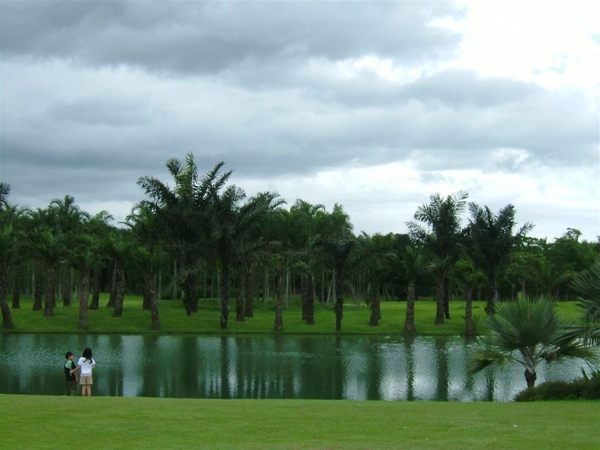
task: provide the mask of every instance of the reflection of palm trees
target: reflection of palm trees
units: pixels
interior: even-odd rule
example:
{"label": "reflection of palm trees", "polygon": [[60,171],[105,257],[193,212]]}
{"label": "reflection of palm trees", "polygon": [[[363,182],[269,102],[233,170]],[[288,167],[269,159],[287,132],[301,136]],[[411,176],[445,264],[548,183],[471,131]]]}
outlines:
{"label": "reflection of palm trees", "polygon": [[381,400],[382,398],[381,386],[382,382],[382,352],[381,343],[378,338],[368,338],[366,341],[367,344],[366,349],[366,355],[368,362],[366,378],[367,384],[367,400]]}
{"label": "reflection of palm trees", "polygon": [[410,401],[415,400],[415,390],[414,386],[415,378],[415,372],[414,349],[415,337],[411,335],[406,335],[403,340],[405,348],[407,367],[406,366],[407,382],[407,393],[406,400]]}
{"label": "reflection of palm trees", "polygon": [[434,340],[434,344],[436,359],[436,372],[437,376],[436,385],[436,400],[443,401],[448,399],[449,370],[448,369],[448,339],[444,337],[440,337],[436,336]]}
{"label": "reflection of palm trees", "polygon": [[344,388],[343,382],[341,380],[346,380],[345,371],[345,366],[341,358],[342,350],[342,340],[339,336],[335,336],[333,342],[333,348],[332,346],[333,354],[331,355],[332,365],[332,370],[329,382],[331,399],[341,399],[343,394]]}
{"label": "reflection of palm trees", "polygon": [[220,339],[220,347],[221,349],[220,354],[221,358],[220,389],[220,399],[227,399],[231,398],[231,392],[229,383],[230,365],[230,341],[228,337],[222,336]]}

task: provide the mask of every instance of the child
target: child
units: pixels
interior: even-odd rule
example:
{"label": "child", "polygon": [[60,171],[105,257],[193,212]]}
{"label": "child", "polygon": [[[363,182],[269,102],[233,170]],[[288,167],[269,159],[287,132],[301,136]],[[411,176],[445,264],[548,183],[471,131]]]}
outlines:
{"label": "child", "polygon": [[92,350],[89,348],[85,348],[83,352],[83,356],[78,360],[77,367],[71,370],[71,374],[81,369],[80,376],[80,383],[82,387],[82,396],[91,396],[91,386],[93,383],[92,375],[92,371],[95,367],[95,361],[92,356]]}
{"label": "child", "polygon": [[69,351],[65,355],[66,359],[66,363],[64,365],[64,369],[66,380],[66,396],[77,396],[77,377],[73,370],[76,366],[73,360],[73,353]]}

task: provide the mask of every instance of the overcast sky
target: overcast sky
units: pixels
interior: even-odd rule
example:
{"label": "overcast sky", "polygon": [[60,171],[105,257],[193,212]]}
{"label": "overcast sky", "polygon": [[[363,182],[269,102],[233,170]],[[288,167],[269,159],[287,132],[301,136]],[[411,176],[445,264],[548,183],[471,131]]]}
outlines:
{"label": "overcast sky", "polygon": [[221,160],[233,174],[231,180],[250,195],[263,190],[277,191],[291,206],[298,198],[330,208],[339,202],[350,216],[356,233],[405,233],[416,209],[436,192],[444,196],[465,189],[470,200],[496,211],[510,203],[516,206],[518,226],[531,221],[535,226],[530,235],[552,240],[577,227],[588,241],[600,236],[600,121],[599,108],[600,2],[582,0],[568,1],[320,1],[306,2],[270,1],[10,1],[0,0],[0,180],[11,185],[10,203],[37,208],[47,206],[52,199],[71,195],[82,209],[92,213],[105,209],[120,222],[144,196],[136,181],[141,176],[154,176],[173,185],[164,164],[171,157],[182,159],[192,151],[203,175]]}

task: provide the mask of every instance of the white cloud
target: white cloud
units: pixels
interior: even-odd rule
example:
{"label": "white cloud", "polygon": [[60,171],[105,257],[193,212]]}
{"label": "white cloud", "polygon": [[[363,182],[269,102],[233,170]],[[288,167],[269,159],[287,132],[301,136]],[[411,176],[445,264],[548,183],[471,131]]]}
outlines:
{"label": "white cloud", "polygon": [[68,194],[92,213],[106,208],[120,221],[143,194],[135,182],[142,175],[156,176],[170,183],[164,166],[167,159],[193,152],[202,172],[222,160],[234,174],[232,181],[250,192],[276,190],[291,204],[298,198],[329,207],[340,202],[351,216],[357,232],[405,232],[405,223],[433,192],[448,194],[467,189],[472,200],[496,210],[512,202],[517,209],[519,222],[536,222],[535,236],[559,237],[568,226],[581,229],[588,240],[599,235],[600,161],[598,151],[598,6],[591,1],[563,2],[466,0],[453,2],[314,3],[224,2],[220,3],[174,2],[0,2],[3,24],[2,41],[0,179],[12,185],[11,201],[37,207]]}

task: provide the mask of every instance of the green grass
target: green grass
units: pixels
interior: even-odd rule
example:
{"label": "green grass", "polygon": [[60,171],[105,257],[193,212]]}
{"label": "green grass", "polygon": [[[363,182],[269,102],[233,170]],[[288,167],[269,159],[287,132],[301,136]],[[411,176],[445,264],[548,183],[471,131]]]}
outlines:
{"label": "green grass", "polygon": [[228,449],[442,449],[446,450],[461,449],[600,449],[600,435],[597,428],[600,411],[600,401],[509,403],[375,402],[308,400],[221,400],[97,397],[85,398],[75,397],[0,395],[0,448],[50,449],[73,445],[102,449],[170,449],[185,448]]}
{"label": "green grass", "polygon": [[[162,328],[157,331],[150,330],[150,312],[142,309],[142,300],[140,296],[129,295],[125,298],[123,315],[120,319],[112,317],[113,308],[105,308],[109,298],[104,294],[101,298],[100,309],[88,312],[89,327],[85,330],[78,328],[78,305],[75,301],[72,307],[56,306],[54,317],[43,317],[43,311],[32,311],[32,300],[28,297],[22,297],[20,309],[10,309],[16,327],[2,332],[31,333],[74,333],[165,334],[191,333],[196,334],[259,334],[272,333],[274,321],[274,308],[271,300],[266,304],[261,300],[255,302],[254,317],[236,323],[233,300],[227,331],[219,328],[220,306],[216,300],[201,300],[199,312],[187,317],[181,301],[164,300],[160,302],[160,319]],[[370,309],[363,303],[345,302],[341,334],[361,334],[396,335],[402,333],[406,310],[406,302],[382,302],[380,326],[374,327],[369,326]],[[464,333],[464,301],[455,300],[450,303],[451,319],[446,320],[444,325],[438,326],[434,325],[436,306],[432,300],[417,301],[415,318],[418,335],[460,335]],[[294,298],[283,313],[284,334],[335,334],[335,317],[333,308],[316,304],[315,325],[309,326],[302,321],[299,300]],[[579,317],[580,313],[575,302],[560,302],[557,307],[560,315],[569,318]],[[483,321],[485,302],[473,302],[473,315],[480,327]]]}

